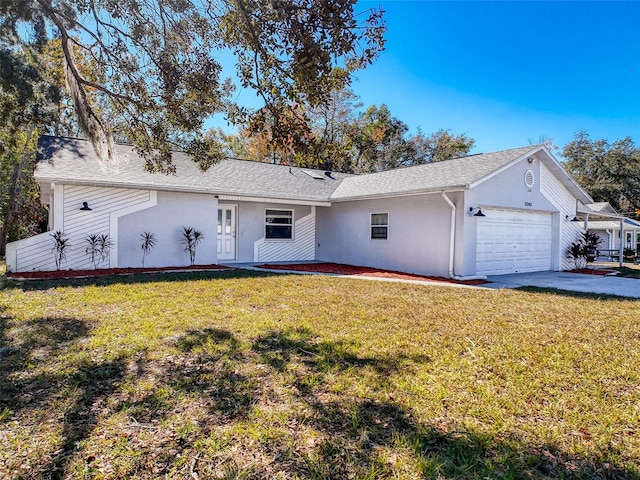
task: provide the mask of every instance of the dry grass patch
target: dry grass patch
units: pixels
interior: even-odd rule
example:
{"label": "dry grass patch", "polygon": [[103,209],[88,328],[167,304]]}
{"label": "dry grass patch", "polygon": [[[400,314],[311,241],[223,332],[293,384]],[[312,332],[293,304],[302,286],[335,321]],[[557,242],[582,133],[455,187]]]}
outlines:
{"label": "dry grass patch", "polygon": [[0,478],[463,478],[637,478],[640,474],[640,302],[545,293],[447,288],[323,277],[227,272],[15,284],[5,282],[0,299]]}

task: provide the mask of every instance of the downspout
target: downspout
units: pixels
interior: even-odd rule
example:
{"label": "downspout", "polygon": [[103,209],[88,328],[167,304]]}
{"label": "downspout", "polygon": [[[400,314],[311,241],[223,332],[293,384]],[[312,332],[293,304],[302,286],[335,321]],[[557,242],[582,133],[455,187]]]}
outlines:
{"label": "downspout", "polygon": [[479,275],[471,276],[458,276],[454,274],[455,246],[456,224],[456,213],[457,209],[454,203],[447,196],[444,190],[441,195],[444,200],[449,206],[451,210],[450,243],[449,248],[449,263],[448,272],[449,278],[457,280],[486,280],[486,276]]}
{"label": "downspout", "polygon": [[445,191],[442,192],[442,197],[451,209],[450,239],[449,252],[449,259],[448,274],[450,278],[455,278],[454,273],[454,258],[455,250],[456,216],[456,207],[454,203],[448,198]]}

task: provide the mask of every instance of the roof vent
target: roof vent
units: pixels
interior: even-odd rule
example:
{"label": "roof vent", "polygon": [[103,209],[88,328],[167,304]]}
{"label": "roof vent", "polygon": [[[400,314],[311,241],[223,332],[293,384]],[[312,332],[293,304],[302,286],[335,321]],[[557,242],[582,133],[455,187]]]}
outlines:
{"label": "roof vent", "polygon": [[527,188],[531,188],[534,186],[535,182],[535,175],[533,171],[528,169],[525,173],[524,178],[524,182]]}
{"label": "roof vent", "polygon": [[325,171],[324,174],[326,177],[333,179],[332,174],[332,172],[330,171]]}

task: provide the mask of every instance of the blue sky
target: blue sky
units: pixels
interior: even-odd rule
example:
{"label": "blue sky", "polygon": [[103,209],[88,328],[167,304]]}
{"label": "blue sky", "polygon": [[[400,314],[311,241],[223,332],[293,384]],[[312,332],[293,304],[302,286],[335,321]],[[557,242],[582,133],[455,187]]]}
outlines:
{"label": "blue sky", "polygon": [[611,140],[631,136],[636,142],[640,120],[640,2],[552,1],[440,1],[360,0],[356,7],[361,10],[378,6],[384,10],[388,28],[386,49],[378,60],[366,70],[358,73],[353,88],[365,105],[387,103],[392,114],[409,125],[414,133],[419,126],[426,134],[442,128],[469,135],[476,140],[475,152],[484,152],[537,143],[540,136],[550,137],[560,148],[571,140],[575,132],[586,129],[593,139],[605,138]]}

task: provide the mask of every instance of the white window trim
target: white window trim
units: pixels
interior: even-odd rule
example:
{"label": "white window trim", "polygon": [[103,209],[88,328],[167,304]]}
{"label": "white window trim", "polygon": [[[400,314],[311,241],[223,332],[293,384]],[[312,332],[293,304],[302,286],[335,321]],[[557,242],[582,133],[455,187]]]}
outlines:
{"label": "white window trim", "polygon": [[[369,218],[370,222],[370,226],[369,230],[370,240],[376,241],[379,240],[389,240],[390,234],[390,225],[389,216],[390,218],[389,212],[371,212]],[[372,231],[373,227],[386,227],[387,231],[386,238],[373,238]],[[386,225],[372,225],[372,215],[387,215],[387,221]]]}
{"label": "white window trim", "polygon": [[[295,241],[295,209],[289,208],[282,208],[273,207],[269,208],[264,208],[264,225],[263,230],[265,242],[291,242]],[[267,238],[266,229],[267,225],[269,225],[266,220],[267,216],[267,210],[291,211],[291,238]],[[286,224],[277,224],[283,226],[289,226]]]}

